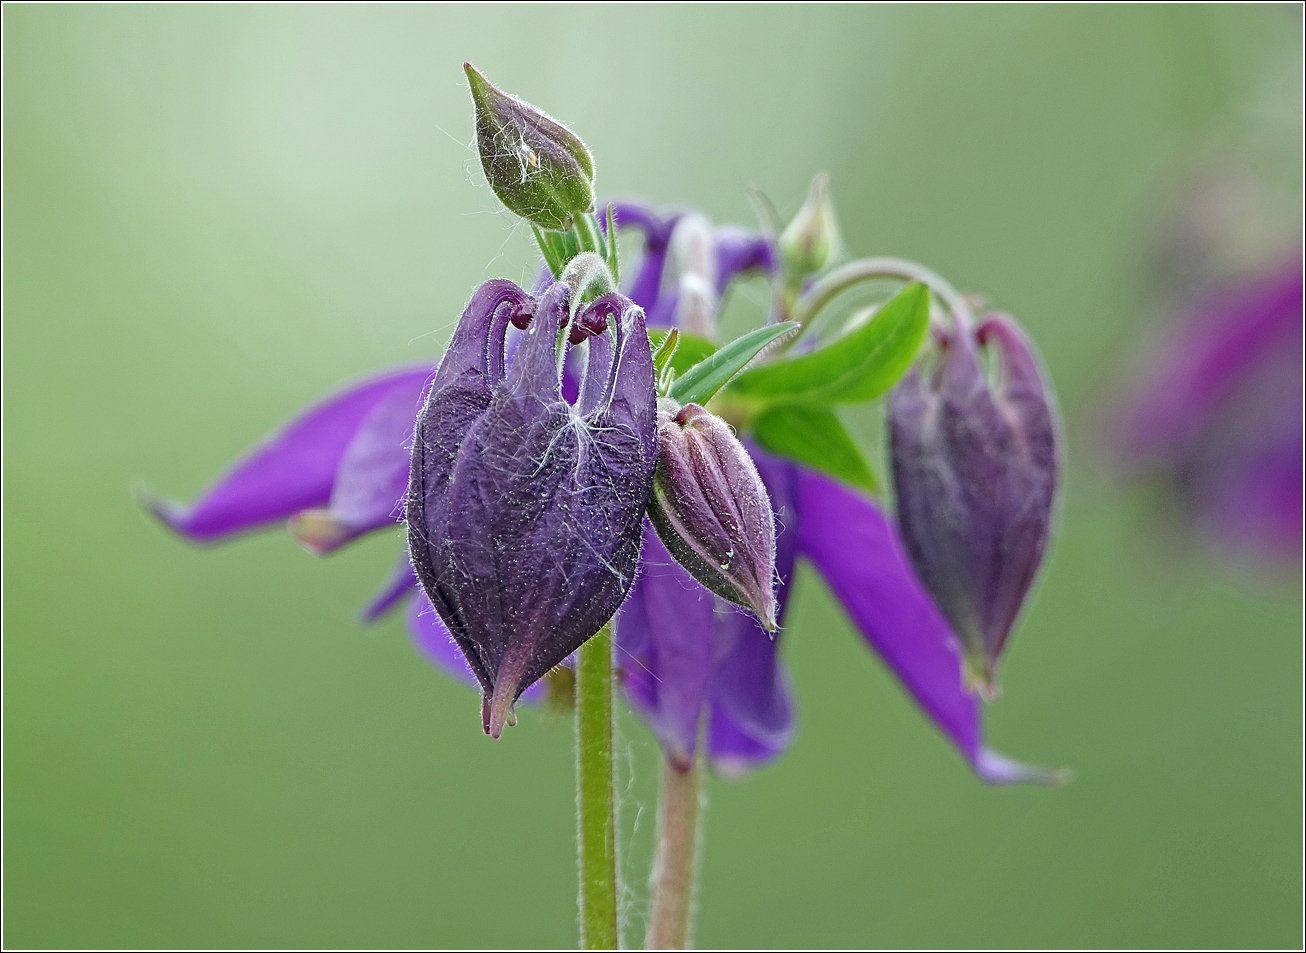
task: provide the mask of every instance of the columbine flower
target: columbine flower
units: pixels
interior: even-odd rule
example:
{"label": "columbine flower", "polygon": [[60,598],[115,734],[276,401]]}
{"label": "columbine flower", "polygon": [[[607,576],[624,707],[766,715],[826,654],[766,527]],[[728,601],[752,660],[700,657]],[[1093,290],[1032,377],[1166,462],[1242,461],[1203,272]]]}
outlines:
{"label": "columbine flower", "polygon": [[[511,281],[486,281],[466,309],[416,424],[407,515],[410,555],[417,577],[484,688],[483,720],[486,732],[497,738],[519,695],[598,631],[617,610],[634,578],[643,517],[657,452],[652,359],[640,309],[624,296],[608,293],[570,316],[568,285],[555,282],[537,303]],[[578,403],[570,404],[562,397],[558,335],[576,344],[588,338],[588,359]],[[504,368],[505,334],[510,323],[525,329],[510,367]]]}
{"label": "columbine flower", "polygon": [[[1055,780],[1055,774],[1012,761],[984,747],[981,704],[962,689],[961,666],[952,630],[911,569],[894,526],[868,497],[829,478],[748,447],[772,500],[776,528],[777,620],[782,626],[795,559],[806,557],[824,577],[866,642],[885,662],[915,702],[957,748],[979,777],[990,783]],[[735,774],[759,766],[781,753],[792,738],[794,713],[778,645],[749,612],[714,598],[673,561],[646,522],[639,571],[616,622],[622,681],[637,712],[649,720],[670,755],[681,762],[693,755],[703,717],[708,761],[719,771]],[[345,390],[311,409],[250,455],[188,507],[152,499],[154,510],[185,536],[202,543],[308,512],[322,525],[349,527],[313,549],[324,551],[371,528],[392,527],[402,516],[409,471],[412,425],[435,367],[400,370]],[[404,602],[413,639],[426,657],[468,683],[475,675],[402,554],[394,573],[361,613],[372,622]],[[680,283],[662,289],[674,228],[686,215],[662,217],[636,204],[616,205],[616,224],[642,231],[646,254],[625,294],[645,309],[650,327],[675,321]],[[777,268],[775,249],[766,238],[730,226],[711,229],[716,265],[715,292],[719,299],[739,273]],[[377,500],[390,499],[384,516],[369,524],[336,509],[333,488],[339,485],[342,499],[369,488]],[[562,369],[562,396],[573,405],[580,397],[580,376],[573,349]],[[369,468],[346,466],[354,442],[377,448]],[[540,681],[523,691],[523,701],[543,697]],[[374,442],[391,425],[404,436]],[[509,369],[516,356],[508,342]],[[308,520],[293,521],[301,533]]]}
{"label": "columbine flower", "polygon": [[1303,283],[1300,254],[1292,254],[1260,275],[1196,293],[1176,314],[1162,343],[1149,358],[1146,372],[1119,416],[1116,451],[1135,471],[1159,474],[1172,489],[1193,522],[1235,550],[1277,562],[1300,559],[1303,524]]}
{"label": "columbine flower", "polygon": [[[898,520],[913,565],[965,646],[968,682],[989,698],[996,693],[996,664],[1041,561],[1048,537],[1057,482],[1057,426],[1049,392],[1028,341],[1008,316],[992,316],[973,331],[964,325],[940,334],[938,358],[921,360],[890,393],[887,405]],[[988,345],[998,380],[991,386],[981,365],[979,349]]]}

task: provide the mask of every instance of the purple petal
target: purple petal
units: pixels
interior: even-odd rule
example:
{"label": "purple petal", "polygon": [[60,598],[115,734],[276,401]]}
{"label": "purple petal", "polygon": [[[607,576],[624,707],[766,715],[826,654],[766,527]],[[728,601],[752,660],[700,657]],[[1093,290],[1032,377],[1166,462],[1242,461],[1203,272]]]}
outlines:
{"label": "purple petal", "polygon": [[189,507],[166,500],[148,500],[148,505],[177,532],[196,542],[211,542],[235,533],[281,521],[303,510],[329,504],[341,462],[357,433],[373,411],[397,390],[419,389],[432,377],[432,367],[422,366],[390,371],[349,388],[316,405],[263,443],[199,496]]}
{"label": "purple petal", "polygon": [[397,604],[407,593],[418,588],[418,581],[406,548],[401,553],[394,569],[384,585],[360,613],[360,620],[366,624],[373,623]]}
{"label": "purple petal", "polygon": [[914,700],[969,761],[981,779],[991,783],[1018,781],[1056,782],[1058,773],[1019,765],[983,748],[981,703],[963,689],[962,666],[954,635],[906,562],[900,541],[890,522],[869,500],[829,479],[809,471],[800,471],[798,507],[801,551],[815,564],[868,643],[883,659]]}
{"label": "purple petal", "polygon": [[717,228],[715,232],[717,263],[717,281],[716,292],[718,296],[723,295],[731,281],[742,272],[760,270],[771,273],[777,270],[778,262],[772,242],[766,236],[728,225]]}

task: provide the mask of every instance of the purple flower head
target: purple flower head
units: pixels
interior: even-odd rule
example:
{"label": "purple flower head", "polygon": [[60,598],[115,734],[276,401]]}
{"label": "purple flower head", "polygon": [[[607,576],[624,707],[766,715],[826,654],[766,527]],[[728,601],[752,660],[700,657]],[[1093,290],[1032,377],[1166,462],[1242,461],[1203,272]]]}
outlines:
{"label": "purple flower head", "polygon": [[463,63],[475,108],[476,137],[483,171],[493,191],[508,209],[544,229],[559,231],[570,228],[574,214],[594,210],[594,163],[586,146],[578,137],[535,107],[494,87],[468,63]]}
{"label": "purple flower head", "polygon": [[[713,595],[672,556],[651,528],[646,528],[641,572],[615,624],[623,686],[635,711],[648,721],[670,758],[683,768],[692,763],[702,725],[706,723],[707,757],[716,771],[736,775],[778,755],[788,745],[793,729],[793,708],[778,657],[779,640],[764,628],[756,615]],[[784,520],[794,518],[792,494],[798,468],[750,448],[757,466],[750,465],[768,495],[767,518],[773,519],[774,561],[779,587],[774,617],[782,619],[796,556],[797,533],[784,531]]]}
{"label": "purple flower head", "polygon": [[658,412],[659,454],[648,514],[663,544],[692,577],[717,596],[737,605],[749,607],[769,632],[777,628],[774,591],[775,539],[774,518],[768,492],[750,456],[727,423],[693,402],[678,408],[673,405]]}
{"label": "purple flower head", "polygon": [[[512,282],[496,280],[482,284],[465,310],[415,427],[407,517],[410,555],[418,579],[482,685],[484,729],[497,738],[520,694],[598,631],[618,609],[635,576],[642,522],[656,459],[656,416],[651,355],[641,309],[619,294],[606,294],[571,315],[569,286],[554,283],[537,302]],[[584,378],[576,405],[563,400],[561,385],[562,352],[578,326],[589,343]],[[505,368],[505,335],[509,323],[525,329],[510,366]]]}
{"label": "purple flower head", "polygon": [[1171,485],[1190,519],[1233,549],[1274,562],[1300,559],[1303,524],[1303,412],[1303,283],[1300,254],[1293,254],[1255,277],[1198,293],[1188,305],[1179,310],[1160,347],[1148,357],[1146,373],[1117,417],[1116,454],[1135,470],[1160,474]]}
{"label": "purple flower head", "polygon": [[[1003,314],[985,320],[973,334],[966,326],[942,333],[936,361],[918,363],[890,394],[887,406],[898,519],[908,554],[919,576],[962,641],[967,657],[967,680],[988,698],[996,694],[996,665],[1043,556],[1051,522],[1058,472],[1057,423],[1049,392],[1031,347],[1015,322]],[[981,363],[979,348],[989,346],[995,380],[990,382]]]}

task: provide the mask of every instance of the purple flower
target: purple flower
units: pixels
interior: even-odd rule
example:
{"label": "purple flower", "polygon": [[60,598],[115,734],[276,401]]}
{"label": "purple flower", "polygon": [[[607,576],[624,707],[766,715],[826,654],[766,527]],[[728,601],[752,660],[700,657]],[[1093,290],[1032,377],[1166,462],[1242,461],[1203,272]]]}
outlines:
{"label": "purple flower", "polygon": [[1127,403],[1120,409],[1115,437],[1117,453],[1132,470],[1162,476],[1193,522],[1234,550],[1272,561],[1300,560],[1303,525],[1303,281],[1300,254],[1295,253],[1255,277],[1199,291],[1175,315],[1159,348],[1148,356],[1146,368]]}
{"label": "purple flower", "polygon": [[[643,551],[630,593],[617,617],[618,660],[628,696],[674,759],[692,757],[701,728],[710,762],[719,771],[739,774],[782,753],[793,735],[794,711],[778,652],[782,636],[772,639],[749,612],[713,597],[673,561],[645,521]],[[979,777],[991,783],[1054,780],[1054,774],[1015,763],[984,747],[981,704],[963,689],[955,635],[910,568],[894,526],[868,497],[829,479],[749,447],[774,508],[778,619],[783,622],[795,560],[805,556],[821,573],[870,648],[881,657],[920,708],[958,749]],[[155,510],[188,538],[205,542],[309,511],[326,510],[346,531],[318,549],[323,552],[368,528],[391,527],[400,516],[408,482],[413,427],[434,367],[397,371],[343,391],[304,414],[243,461],[188,508],[157,501]],[[391,577],[362,612],[368,622],[407,601],[407,619],[416,644],[427,657],[465,682],[484,684],[433,607],[404,554]],[[626,293],[637,303],[666,322],[675,318],[680,283],[662,290],[672,231],[682,216],[663,219],[636,205],[617,206],[617,224],[641,229],[647,241],[644,259]],[[774,250],[766,239],[732,228],[714,228],[715,295],[742,271],[777,268]],[[495,370],[495,381],[512,380],[516,364],[529,358],[530,338],[507,342],[507,368]],[[573,350],[563,369],[562,395],[586,407]],[[365,515],[345,507],[345,499],[380,500]],[[541,696],[540,681],[521,693],[526,701]],[[350,464],[355,444],[369,467]],[[488,376],[497,352],[491,346],[483,366]]]}
{"label": "purple flower", "polygon": [[[597,632],[618,609],[635,576],[642,520],[651,486],[657,448],[652,358],[640,308],[620,294],[606,294],[571,317],[567,284],[554,283],[537,303],[511,281],[495,280],[481,285],[464,313],[416,424],[407,512],[409,550],[417,577],[484,689],[483,719],[486,732],[497,738],[518,696]],[[577,405],[562,399],[558,334],[576,343],[588,336],[588,361]],[[505,334],[510,323],[525,328],[510,367],[505,367]]]}
{"label": "purple flower", "polygon": [[[1027,340],[1011,318],[993,315],[974,331],[963,325],[940,335],[938,357],[921,359],[888,395],[887,409],[898,518],[906,548],[918,575],[961,639],[967,655],[967,682],[991,699],[996,693],[996,665],[1042,558],[1049,533],[1057,482],[1058,461],[1056,416],[1046,384]],[[979,348],[989,344],[997,380],[991,385],[981,365]]]}

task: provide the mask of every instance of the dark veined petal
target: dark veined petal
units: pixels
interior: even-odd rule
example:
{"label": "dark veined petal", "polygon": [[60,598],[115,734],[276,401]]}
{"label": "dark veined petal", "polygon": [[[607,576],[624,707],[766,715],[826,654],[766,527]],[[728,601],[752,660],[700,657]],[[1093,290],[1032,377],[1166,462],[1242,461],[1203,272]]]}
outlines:
{"label": "dark veined petal", "polygon": [[824,476],[803,470],[799,479],[798,508],[800,549],[816,566],[862,635],[928,717],[960,751],[981,779],[992,784],[1019,781],[1054,783],[1064,779],[1063,773],[1021,765],[987,749],[983,744],[982,703],[963,688],[962,661],[956,636],[912,571],[894,527],[868,498]]}
{"label": "dark veined petal", "polygon": [[[469,687],[480,687],[477,678],[463,653],[424,593],[419,590],[410,601],[405,613],[407,627],[414,644],[425,659],[437,668]],[[544,682],[537,682],[523,692],[520,700],[530,703],[542,700],[545,694]]]}
{"label": "dark veined petal", "polygon": [[[489,358],[469,368],[443,365],[417,427],[407,516],[410,549],[418,578],[483,686],[485,730],[497,737],[520,693],[573,652],[615,613],[634,578],[642,520],[656,454],[655,413],[651,354],[641,310],[626,298],[602,335],[588,340],[589,361],[580,399],[586,413],[562,400],[557,329],[567,323],[569,291],[557,283],[540,299],[506,374],[496,381],[494,356],[502,354],[504,321],[497,317],[517,295],[506,289],[472,299],[455,338],[484,344]],[[576,320],[594,324],[584,312]]]}
{"label": "dark veined petal", "polygon": [[246,456],[188,506],[155,497],[144,502],[172,528],[194,542],[209,543],[239,532],[282,521],[306,509],[328,506],[346,451],[374,412],[396,394],[418,391],[432,378],[432,367],[422,365],[388,372],[341,391],[305,412]]}

